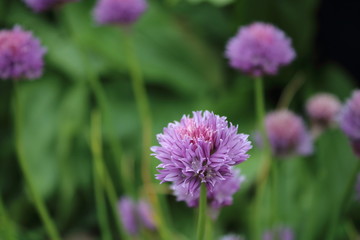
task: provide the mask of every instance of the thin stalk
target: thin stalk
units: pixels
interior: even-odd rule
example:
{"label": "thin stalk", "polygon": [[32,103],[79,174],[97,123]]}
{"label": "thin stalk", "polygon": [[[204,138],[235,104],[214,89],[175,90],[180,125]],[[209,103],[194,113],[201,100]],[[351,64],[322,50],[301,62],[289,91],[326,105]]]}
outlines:
{"label": "thin stalk", "polygon": [[163,239],[167,240],[172,238],[170,231],[166,224],[164,220],[163,214],[157,194],[152,184],[153,178],[151,174],[150,152],[152,131],[152,121],[148,98],[147,95],[143,77],[135,52],[134,43],[130,32],[126,32],[125,34],[126,51],[128,63],[132,80],[133,89],[136,103],[137,107],[140,117],[142,129],[142,151],[141,172],[143,183],[151,204],[157,213],[155,216],[155,220],[157,223],[162,240]]}
{"label": "thin stalk", "polygon": [[112,240],[107,213],[106,204],[105,199],[103,195],[104,192],[102,184],[104,177],[104,173],[101,162],[102,162],[101,129],[101,122],[100,115],[97,111],[93,111],[91,117],[91,149],[93,156],[93,165],[94,183],[97,213],[100,225],[101,231],[101,235],[103,240]]}
{"label": "thin stalk", "polygon": [[260,129],[260,133],[263,145],[263,163],[260,170],[256,180],[257,180],[256,197],[254,204],[255,204],[254,209],[254,215],[252,219],[254,230],[253,228],[254,239],[259,238],[259,230],[256,226],[258,225],[258,221],[257,217],[260,212],[261,201],[264,191],[267,179],[270,171],[271,165],[271,151],[270,146],[266,132],[265,125],[265,108],[264,93],[263,80],[260,76],[254,79],[255,85],[255,97],[257,120],[258,128]]}
{"label": "thin stalk", "polygon": [[206,184],[202,183],[200,189],[199,209],[198,217],[197,230],[197,235],[196,239],[199,240],[204,240],[206,224],[206,220],[207,204],[207,193]]}
{"label": "thin stalk", "polygon": [[129,239],[129,238],[125,233],[125,231],[122,226],[123,226],[120,221],[120,216],[121,212],[118,211],[117,204],[118,199],[114,185],[111,179],[108,171],[105,165],[103,165],[103,169],[105,177],[103,180],[104,180],[103,185],[104,183],[105,188],[112,210],[116,223],[117,230],[122,239]]}
{"label": "thin stalk", "polygon": [[271,153],[270,146],[266,132],[265,125],[265,105],[264,96],[263,79],[260,77],[258,77],[254,79],[255,83],[255,100],[256,104],[257,122],[260,132],[264,150],[264,156],[265,160],[264,164],[263,164],[259,175],[257,181],[258,179],[258,184],[260,185],[267,179],[271,165]]}
{"label": "thin stalk", "polygon": [[211,217],[209,217],[206,222],[206,227],[205,238],[206,240],[210,240],[213,239],[214,233],[214,223],[215,219],[214,221]]}
{"label": "thin stalk", "polygon": [[19,88],[17,80],[15,80],[14,90],[15,100],[14,108],[15,117],[14,122],[15,120],[15,138],[16,150],[18,158],[18,162],[29,190],[35,206],[38,213],[44,225],[48,235],[49,235],[50,239],[55,240],[59,240],[61,239],[56,227],[51,218],[41,197],[37,191],[34,184],[31,174],[30,170],[25,159],[25,156],[22,143],[22,128],[21,123],[22,115],[19,92]]}
{"label": "thin stalk", "polygon": [[356,165],[353,171],[349,181],[345,189],[341,199],[340,205],[339,209],[334,211],[334,214],[331,221],[330,230],[328,233],[328,239],[330,240],[335,239],[337,225],[338,225],[339,220],[341,220],[342,216],[346,210],[347,204],[348,204],[350,199],[354,192],[357,176],[359,174],[360,170],[360,158],[356,163]]}
{"label": "thin stalk", "polygon": [[299,73],[295,75],[295,77],[289,83],[285,88],[282,93],[279,100],[277,108],[280,109],[287,109],[289,106],[292,100],[297,92],[305,82],[303,74]]}
{"label": "thin stalk", "polygon": [[278,205],[278,191],[277,187],[278,181],[277,183],[278,177],[278,171],[277,167],[278,167],[276,163],[273,163],[272,166],[272,173],[271,171],[272,179],[272,216],[272,220],[273,226],[275,226],[278,220]]}
{"label": "thin stalk", "polygon": [[122,154],[121,144],[116,138],[114,131],[114,127],[113,120],[111,114],[111,108],[104,89],[98,78],[93,73],[90,77],[90,85],[95,96],[97,103],[101,110],[104,120],[105,126],[107,126],[106,137],[107,135],[108,139],[112,153],[113,157],[114,157],[118,175],[119,176],[119,180],[127,193],[130,194],[134,192],[133,187],[132,189],[133,184],[124,176],[123,171],[124,171],[121,166],[121,162],[123,161]]}

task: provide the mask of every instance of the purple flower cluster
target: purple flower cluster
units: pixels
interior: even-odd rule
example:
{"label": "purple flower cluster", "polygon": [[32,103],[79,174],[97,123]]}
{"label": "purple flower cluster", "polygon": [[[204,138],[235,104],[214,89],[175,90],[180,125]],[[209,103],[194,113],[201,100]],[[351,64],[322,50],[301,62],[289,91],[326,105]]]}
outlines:
{"label": "purple flower cluster", "polygon": [[226,235],[220,238],[220,240],[244,240],[244,238],[243,238],[238,235],[233,234],[229,234],[227,235]]}
{"label": "purple flower cluster", "polygon": [[[232,169],[231,174],[233,175],[227,178],[223,181],[216,182],[214,186],[212,191],[207,192],[207,200],[208,204],[211,208],[211,214],[213,218],[216,218],[221,207],[231,205],[233,201],[233,195],[239,190],[241,183],[245,180],[244,176],[240,175],[240,171],[237,169]],[[185,201],[189,207],[194,207],[198,206],[200,194],[199,188],[192,195],[185,186],[181,185],[177,185],[173,184],[171,187],[178,201]]]}
{"label": "purple flower cluster", "polygon": [[306,129],[303,120],[298,116],[288,110],[280,110],[269,113],[266,117],[265,124],[266,130],[273,153],[277,156],[287,156],[293,154],[304,155],[308,155],[312,153],[313,149],[312,140],[310,135]]}
{"label": "purple flower cluster", "polygon": [[46,51],[41,45],[38,39],[33,36],[31,32],[25,31],[19,26],[15,26],[12,30],[0,30],[0,78],[3,79],[15,79],[15,80],[23,78],[28,79],[32,79],[40,77],[42,74],[43,64],[43,57]]}
{"label": "purple flower cluster", "polygon": [[292,229],[288,227],[277,227],[277,228],[267,231],[263,234],[263,240],[295,240],[295,237]]}
{"label": "purple flower cluster", "polygon": [[253,76],[272,75],[276,74],[280,66],[289,64],[295,57],[295,52],[291,45],[291,39],[286,36],[283,31],[270,24],[260,22],[256,22],[245,27],[241,27],[236,36],[229,40],[226,50],[226,57],[229,59],[231,67],[242,71]]}
{"label": "purple flower cluster", "polygon": [[159,174],[155,177],[162,182],[172,182],[172,188],[180,192],[185,191],[190,196],[198,194],[199,188],[202,183],[206,184],[209,194],[213,192],[217,184],[221,184],[233,176],[232,167],[246,160],[249,156],[247,153],[252,147],[247,135],[237,133],[237,128],[228,122],[225,117],[221,117],[209,111],[198,111],[193,113],[193,117],[183,116],[180,122],[170,123],[164,130],[163,134],[156,135],[160,145],[151,148],[155,157],[162,162],[158,166]]}
{"label": "purple flower cluster", "polygon": [[306,108],[308,114],[311,120],[318,126],[322,127],[326,127],[328,126],[335,121],[338,114],[341,108],[341,104],[339,100],[334,95],[326,93],[320,93],[312,97],[307,101]]}
{"label": "purple flower cluster", "polygon": [[340,126],[343,131],[348,137],[352,143],[353,149],[356,155],[360,157],[360,90],[355,90],[352,95],[352,96],[346,103],[341,111],[340,118]]}
{"label": "purple flower cluster", "polygon": [[94,10],[94,15],[95,19],[98,24],[104,24],[125,25],[129,25],[133,23],[144,13],[147,8],[147,4],[146,0],[98,0],[97,4]]}
{"label": "purple flower cluster", "polygon": [[64,4],[68,2],[74,2],[79,0],[24,0],[24,1],[32,10],[36,12],[40,12],[48,10],[60,5]]}
{"label": "purple flower cluster", "polygon": [[122,223],[126,231],[131,235],[135,235],[139,234],[140,227],[144,227],[150,230],[156,229],[153,217],[153,213],[149,204],[145,200],[141,200],[137,203],[129,197],[124,197],[120,199],[118,206]]}

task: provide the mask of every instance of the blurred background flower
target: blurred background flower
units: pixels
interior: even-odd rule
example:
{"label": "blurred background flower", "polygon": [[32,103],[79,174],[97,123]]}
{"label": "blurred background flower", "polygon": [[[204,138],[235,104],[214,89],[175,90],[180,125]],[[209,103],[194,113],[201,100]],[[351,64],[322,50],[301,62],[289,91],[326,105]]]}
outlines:
{"label": "blurred background flower", "polygon": [[280,66],[289,64],[295,57],[295,52],[291,45],[291,40],[286,36],[284,32],[269,23],[256,22],[240,28],[236,36],[229,40],[226,50],[226,56],[229,60],[232,67],[254,76],[273,75],[277,73]]}
{"label": "blurred background flower", "polygon": [[37,38],[35,38],[31,32],[23,30],[20,26],[16,26],[11,30],[0,30],[0,79],[10,79],[14,80],[25,79],[30,79],[39,78],[43,71],[43,57],[46,51]]}

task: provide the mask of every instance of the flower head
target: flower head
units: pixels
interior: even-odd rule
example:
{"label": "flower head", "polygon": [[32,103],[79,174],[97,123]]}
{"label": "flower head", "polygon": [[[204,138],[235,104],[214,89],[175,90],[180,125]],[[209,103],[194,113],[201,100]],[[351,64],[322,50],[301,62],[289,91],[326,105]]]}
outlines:
{"label": "flower head", "polygon": [[98,0],[97,4],[94,10],[94,16],[97,23],[102,24],[129,25],[133,23],[144,13],[147,8],[147,4],[146,0]]}
{"label": "flower head", "polygon": [[243,238],[238,235],[233,234],[229,234],[224,236],[223,236],[219,239],[222,240],[244,240],[244,238]]}
{"label": "flower head", "polygon": [[68,2],[74,2],[79,0],[24,0],[25,3],[32,9],[36,12],[40,12],[48,10],[60,5],[64,4]]}
{"label": "flower head", "polygon": [[263,240],[295,240],[294,234],[292,229],[287,227],[277,227],[277,228],[267,231],[263,234]]}
{"label": "flower head", "polygon": [[266,117],[265,122],[266,130],[273,153],[278,156],[285,156],[293,154],[306,155],[311,154],[313,149],[312,145],[312,141],[310,136],[306,129],[302,119],[298,116],[288,110],[280,110],[269,113]]}
{"label": "flower head", "polygon": [[208,192],[212,192],[216,184],[224,181],[232,176],[231,167],[244,161],[250,156],[246,153],[251,149],[251,144],[248,140],[248,135],[238,134],[236,127],[228,123],[225,117],[221,117],[209,111],[193,112],[193,117],[183,116],[180,122],[170,123],[164,130],[163,134],[156,135],[160,145],[151,148],[155,157],[162,162],[158,166],[159,174],[155,177],[162,182],[172,182],[174,187],[183,188],[188,194],[193,195],[197,193],[202,182],[207,185]]}
{"label": "flower head", "polygon": [[153,213],[151,208],[149,204],[144,200],[140,200],[139,202],[136,202],[132,199],[128,197],[122,197],[119,202],[118,208],[120,212],[121,221],[126,231],[131,235],[138,235],[140,227],[144,227],[150,230],[154,230],[156,228],[153,217]]}
{"label": "flower head", "polygon": [[326,127],[330,125],[331,123],[335,121],[341,107],[341,105],[338,99],[334,95],[326,93],[320,93],[312,97],[307,101],[306,108],[307,112],[311,119],[315,124],[319,126]]}
{"label": "flower head", "polygon": [[283,31],[270,24],[259,22],[254,23],[240,28],[236,36],[229,40],[226,50],[226,56],[229,60],[231,66],[246,73],[254,76],[271,75],[276,74],[280,66],[289,64],[295,57],[295,52],[291,45],[291,39],[287,37]]}
{"label": "flower head", "polygon": [[352,97],[348,100],[344,106],[341,111],[340,118],[340,126],[344,133],[348,136],[352,143],[355,151],[360,157],[360,90],[357,90],[353,92]]}
{"label": "flower head", "polygon": [[341,111],[340,118],[340,126],[344,133],[347,135],[351,142],[355,153],[358,156],[360,156],[360,90],[355,90],[352,95],[352,97],[348,100],[344,106]]}
{"label": "flower head", "polygon": [[[220,181],[215,184],[212,191],[207,192],[207,201],[210,208],[211,214],[213,218],[216,218],[218,214],[220,208],[226,206],[231,205],[233,201],[233,196],[239,189],[241,184],[245,179],[244,175],[240,175],[240,171],[237,169],[232,169],[231,172],[232,176],[227,178],[223,181]],[[192,194],[191,195],[185,186],[181,185],[177,185],[173,184],[171,187],[178,201],[185,201],[189,207],[194,207],[198,206],[199,199],[200,197],[200,193],[199,189]]]}
{"label": "flower head", "polygon": [[37,78],[41,76],[43,67],[43,57],[46,51],[41,45],[38,39],[33,36],[31,32],[25,31],[19,26],[15,26],[12,30],[0,30],[0,78],[3,79],[21,79],[19,78],[32,79]]}

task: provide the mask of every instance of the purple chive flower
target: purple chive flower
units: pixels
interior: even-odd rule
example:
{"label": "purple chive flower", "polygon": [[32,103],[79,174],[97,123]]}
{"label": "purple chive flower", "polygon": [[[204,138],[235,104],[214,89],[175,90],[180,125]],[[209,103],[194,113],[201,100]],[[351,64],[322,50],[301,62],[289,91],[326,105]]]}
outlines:
{"label": "purple chive flower", "polygon": [[341,108],[341,105],[337,97],[331,94],[325,93],[320,93],[312,97],[307,101],[306,108],[308,114],[311,120],[318,126],[322,127],[326,127],[328,126],[335,121],[338,114]]}
{"label": "purple chive flower", "polygon": [[213,192],[216,184],[224,181],[232,177],[231,167],[240,163],[248,159],[249,155],[247,153],[252,147],[247,135],[237,133],[237,127],[229,124],[225,117],[221,117],[209,111],[198,111],[193,113],[193,117],[183,116],[180,122],[170,123],[164,130],[163,134],[156,135],[160,145],[151,148],[155,157],[162,162],[158,166],[159,174],[155,177],[162,182],[172,182],[174,188],[180,187],[190,195],[197,195],[202,182],[205,184],[209,193]]}
{"label": "purple chive flower", "polygon": [[254,23],[240,28],[236,36],[234,37],[228,42],[225,55],[229,60],[229,64],[234,68],[242,71],[250,75],[254,76],[273,75],[277,73],[280,66],[287,65],[294,59],[296,54],[291,44],[291,39],[287,37],[283,31],[270,24],[259,22]]}
{"label": "purple chive flower", "polygon": [[0,30],[0,79],[12,79],[16,80],[21,78],[28,79],[32,79],[40,77],[42,74],[43,64],[43,57],[46,51],[41,45],[38,39],[34,37],[32,33],[28,31],[24,31],[20,26],[16,26],[11,30]]}
{"label": "purple chive flower", "polygon": [[124,197],[120,199],[118,206],[120,213],[121,221],[126,231],[131,235],[137,235],[139,231],[139,228],[137,218],[137,213],[136,206],[135,202],[131,199],[127,197]]}
{"label": "purple chive flower", "polygon": [[146,0],[98,0],[97,4],[94,10],[94,15],[95,19],[98,24],[106,24],[125,25],[129,25],[133,23],[144,13],[147,8],[147,4]]}
{"label": "purple chive flower", "polygon": [[352,95],[352,97],[348,100],[344,106],[341,111],[340,118],[340,126],[343,131],[348,137],[350,140],[353,147],[353,149],[356,155],[360,157],[360,90],[355,90]]}
{"label": "purple chive flower", "polygon": [[151,208],[149,204],[145,201],[141,199],[137,204],[133,199],[126,197],[122,197],[119,202],[118,206],[120,213],[121,221],[125,229],[129,234],[134,236],[138,234],[141,227],[145,227],[146,229],[153,230],[156,228],[153,217],[153,213]]}
{"label": "purple chive flower", "polygon": [[220,238],[220,240],[244,240],[244,238],[243,238],[238,235],[233,234],[229,234],[227,235],[226,235]]}
{"label": "purple chive flower", "polygon": [[265,122],[266,130],[273,153],[278,156],[286,156],[294,154],[303,155],[307,155],[311,154],[313,150],[312,141],[310,135],[306,129],[303,120],[298,116],[288,110],[280,110],[269,113],[266,117]]}
{"label": "purple chive flower", "polygon": [[295,238],[294,233],[292,229],[287,227],[277,227],[277,228],[267,231],[263,234],[263,236],[262,240],[295,240]]}
{"label": "purple chive flower", "polygon": [[[244,175],[240,175],[240,171],[237,169],[232,169],[231,174],[233,175],[227,178],[223,181],[220,181],[215,184],[212,191],[207,192],[207,201],[210,208],[211,214],[214,219],[217,218],[218,212],[221,207],[231,205],[233,201],[233,196],[239,189],[241,184],[245,179]],[[189,193],[188,189],[184,186],[180,184],[180,185],[173,184],[171,187],[178,201],[185,201],[189,207],[197,207],[200,195],[199,189],[194,192],[193,194]]]}
{"label": "purple chive flower", "polygon": [[32,10],[36,12],[40,12],[48,10],[56,7],[69,2],[74,2],[79,0],[24,0],[24,1]]}

